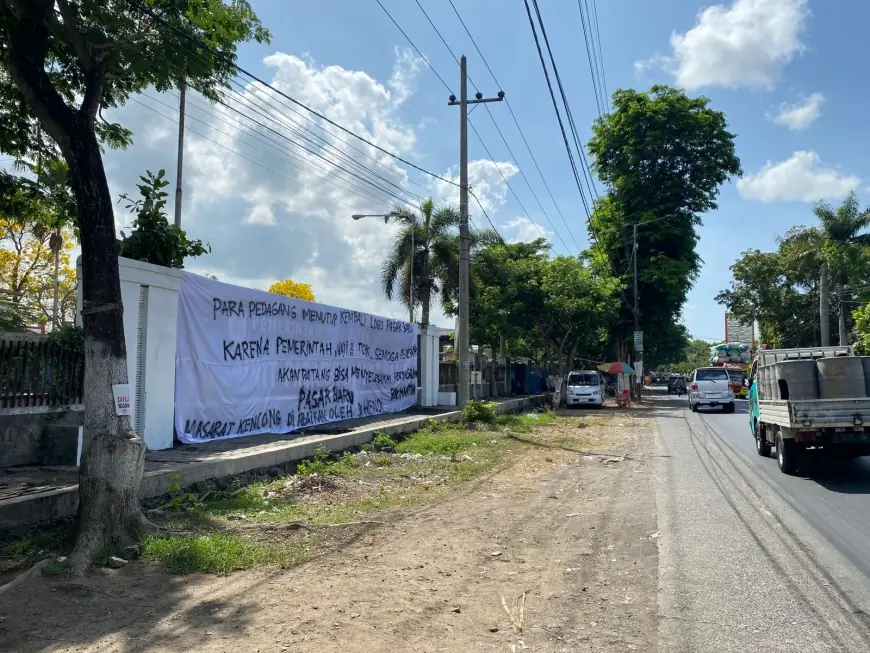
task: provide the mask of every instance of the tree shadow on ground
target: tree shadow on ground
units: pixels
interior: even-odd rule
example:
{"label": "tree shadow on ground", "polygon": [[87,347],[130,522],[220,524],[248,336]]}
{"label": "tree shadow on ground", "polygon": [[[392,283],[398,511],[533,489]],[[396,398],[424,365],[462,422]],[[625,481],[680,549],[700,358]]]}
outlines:
{"label": "tree shadow on ground", "polygon": [[[219,650],[235,650],[252,625],[255,615],[276,599],[269,585],[286,581],[283,577],[299,568],[260,568],[222,576],[204,574],[172,575],[163,572],[158,565],[134,561],[121,569],[93,568],[81,577],[64,573],[37,575],[0,596],[0,650],[27,653],[61,650],[114,651],[125,653],[187,650],[192,641],[213,641]],[[284,620],[266,627],[274,635],[275,651],[282,648],[282,635],[303,626]],[[331,553],[353,544],[368,531],[361,528],[340,544],[317,556]],[[261,622],[256,628],[262,637],[263,626]],[[293,600],[283,595],[280,600]]]}

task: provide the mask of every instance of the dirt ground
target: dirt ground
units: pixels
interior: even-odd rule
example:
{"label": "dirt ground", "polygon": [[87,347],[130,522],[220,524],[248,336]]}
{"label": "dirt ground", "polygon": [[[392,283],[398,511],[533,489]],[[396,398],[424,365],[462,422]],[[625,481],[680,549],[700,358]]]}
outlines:
{"label": "dirt ground", "polygon": [[[539,427],[545,435],[506,468],[466,486],[443,502],[379,515],[381,523],[360,530],[345,547],[288,570],[262,569],[220,577],[206,575],[172,576],[144,563],[133,563],[119,570],[96,569],[84,577],[42,576],[0,597],[0,650],[14,652],[222,652],[226,651],[348,653],[356,652],[653,651],[657,645],[657,544],[652,434],[647,423],[633,415],[590,416],[572,411],[556,424]],[[581,451],[569,444],[583,434]]]}

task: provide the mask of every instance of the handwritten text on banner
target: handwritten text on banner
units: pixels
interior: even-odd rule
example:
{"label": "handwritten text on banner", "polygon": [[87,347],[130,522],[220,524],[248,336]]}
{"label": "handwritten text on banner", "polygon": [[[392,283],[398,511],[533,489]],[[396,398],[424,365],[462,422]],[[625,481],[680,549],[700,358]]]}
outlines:
{"label": "handwritten text on banner", "polygon": [[176,366],[175,419],[177,435],[182,442],[192,443],[266,433],[282,433],[335,421],[401,411],[415,404],[418,374],[417,325],[231,285],[185,272],[179,296]]}

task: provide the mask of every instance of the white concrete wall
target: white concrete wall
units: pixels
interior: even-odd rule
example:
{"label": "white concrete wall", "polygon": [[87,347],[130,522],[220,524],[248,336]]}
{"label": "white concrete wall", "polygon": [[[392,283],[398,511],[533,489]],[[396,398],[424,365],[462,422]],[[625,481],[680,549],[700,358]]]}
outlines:
{"label": "white concrete wall", "polygon": [[440,337],[445,330],[430,326],[426,329],[420,329],[420,366],[418,383],[420,387],[419,402],[421,406],[436,406],[440,404],[439,397],[439,357]]}
{"label": "white concrete wall", "polygon": [[[132,425],[151,450],[167,449],[173,446],[173,431],[177,310],[177,298],[181,282],[182,271],[119,257],[119,267],[124,315],[123,319],[128,358],[128,373],[131,395]],[[80,284],[76,307],[80,310],[82,284]],[[144,387],[138,388],[140,365]],[[79,312],[76,323],[82,324]],[[80,277],[80,260],[77,264]]]}

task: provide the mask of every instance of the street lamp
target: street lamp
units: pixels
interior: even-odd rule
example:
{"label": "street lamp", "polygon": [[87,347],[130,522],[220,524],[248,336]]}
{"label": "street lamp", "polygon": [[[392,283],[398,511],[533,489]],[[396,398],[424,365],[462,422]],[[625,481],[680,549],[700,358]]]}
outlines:
{"label": "street lamp", "polygon": [[[409,263],[409,300],[410,322],[414,323],[414,309],[415,295],[414,288],[413,267],[415,252],[415,241],[416,217],[411,214],[412,223],[411,236],[411,253]],[[356,221],[369,217],[378,217],[383,218],[386,225],[390,216],[383,214],[352,214],[352,219]]]}

